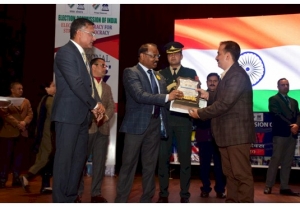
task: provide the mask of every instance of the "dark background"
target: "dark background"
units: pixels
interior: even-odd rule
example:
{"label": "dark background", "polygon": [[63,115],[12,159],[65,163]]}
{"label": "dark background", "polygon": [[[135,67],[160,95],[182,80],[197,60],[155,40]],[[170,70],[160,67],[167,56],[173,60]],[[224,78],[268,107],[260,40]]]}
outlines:
{"label": "dark background", "polygon": [[[2,5],[0,7],[0,26],[1,30],[0,35],[0,96],[4,96],[9,95],[9,83],[14,80],[18,80],[22,82],[24,87],[24,96],[30,100],[34,111],[35,111],[44,89],[39,86],[46,81],[52,80],[53,74],[54,43],[55,27],[55,11],[56,5]],[[120,12],[120,36],[119,83],[119,87],[118,104],[118,130],[124,116],[125,111],[125,96],[122,81],[122,76],[124,68],[137,64],[137,51],[141,44],[152,42],[158,45],[161,56],[157,69],[167,66],[167,60],[163,48],[166,43],[173,40],[174,36],[174,19],[208,18],[243,16],[251,16],[285,14],[300,13],[300,5],[267,4],[251,5],[244,4],[240,5],[228,4],[196,4],[182,5],[178,4],[142,5],[135,5],[127,4],[121,5]],[[120,167],[124,133],[117,133],[117,148],[116,171],[117,173]],[[233,29],[236,25],[227,25]]]}

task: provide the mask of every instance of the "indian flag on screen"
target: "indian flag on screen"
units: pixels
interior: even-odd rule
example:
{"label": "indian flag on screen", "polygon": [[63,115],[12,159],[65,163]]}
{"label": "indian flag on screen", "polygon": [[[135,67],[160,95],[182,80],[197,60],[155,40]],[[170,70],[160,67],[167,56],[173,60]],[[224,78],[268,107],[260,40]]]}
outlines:
{"label": "indian flag on screen", "polygon": [[300,28],[299,24],[300,20],[300,14],[291,14],[289,15],[257,16],[253,17],[218,18],[175,20],[175,41],[179,41],[184,45],[182,65],[195,69],[202,83],[201,87],[206,89],[206,77],[209,73],[214,72],[220,74],[224,71],[218,67],[215,58],[217,54],[217,50],[221,41],[232,40],[238,43],[241,48],[241,55],[239,59],[239,63],[247,72],[253,85],[254,103],[254,112],[268,112],[268,101],[269,97],[274,95],[278,92],[277,85],[277,81],[281,78],[288,78],[290,86],[290,91],[288,95],[294,98],[300,102]]}

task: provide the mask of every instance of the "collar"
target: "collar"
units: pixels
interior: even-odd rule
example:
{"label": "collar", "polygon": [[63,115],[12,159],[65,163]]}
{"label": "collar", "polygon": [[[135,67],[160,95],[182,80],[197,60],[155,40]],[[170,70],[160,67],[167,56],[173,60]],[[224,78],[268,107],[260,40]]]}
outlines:
{"label": "collar", "polygon": [[77,48],[79,50],[80,54],[84,53],[85,55],[85,52],[83,48],[77,43],[71,39],[69,40],[73,42],[71,43],[75,43],[74,44]]}
{"label": "collar", "polygon": [[103,79],[100,77],[94,77],[95,81],[96,79],[98,83]]}
{"label": "collar", "polygon": [[143,65],[139,62],[138,64],[139,64],[146,73],[147,74],[148,74],[147,71],[150,70],[153,72],[153,69],[149,69]]}
{"label": "collar", "polygon": [[[177,75],[179,71],[182,66],[180,64],[179,67],[176,68],[176,73]],[[173,70],[174,72],[173,67],[169,66],[169,68],[171,72],[171,74],[173,74]]]}

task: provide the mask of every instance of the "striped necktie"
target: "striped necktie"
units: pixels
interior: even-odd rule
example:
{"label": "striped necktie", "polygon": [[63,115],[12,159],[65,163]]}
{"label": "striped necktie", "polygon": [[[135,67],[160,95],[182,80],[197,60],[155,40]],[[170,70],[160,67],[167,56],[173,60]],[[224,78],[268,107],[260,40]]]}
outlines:
{"label": "striped necktie", "polygon": [[[154,94],[158,94],[159,93],[157,84],[156,83],[154,76],[151,70],[149,69],[147,72],[149,73],[151,82],[152,93]],[[157,117],[159,116],[160,112],[160,106],[155,105],[154,111],[154,115],[153,113],[154,117],[158,118]]]}

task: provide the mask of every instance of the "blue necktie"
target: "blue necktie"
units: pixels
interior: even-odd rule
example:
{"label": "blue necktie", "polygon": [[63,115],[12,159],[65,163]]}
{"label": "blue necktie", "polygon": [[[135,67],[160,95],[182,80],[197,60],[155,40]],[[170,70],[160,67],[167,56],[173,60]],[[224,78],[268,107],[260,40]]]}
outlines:
{"label": "blue necktie", "polygon": [[[155,104],[154,113],[153,115],[156,119],[159,115],[161,121],[160,134],[160,135],[162,139],[166,139],[167,137],[166,129],[164,125],[163,118],[162,120],[162,115],[160,113],[160,106],[156,106]],[[153,94],[157,94],[159,93],[158,91],[158,87],[155,80],[154,76],[151,70],[146,71],[148,72],[150,76],[152,92]]]}
{"label": "blue necktie", "polygon": [[[159,93],[157,84],[156,83],[154,76],[151,70],[146,71],[149,73],[151,82],[152,93],[154,94],[158,94]],[[160,106],[156,106],[155,104],[154,113],[153,115],[156,119],[160,114]]]}

